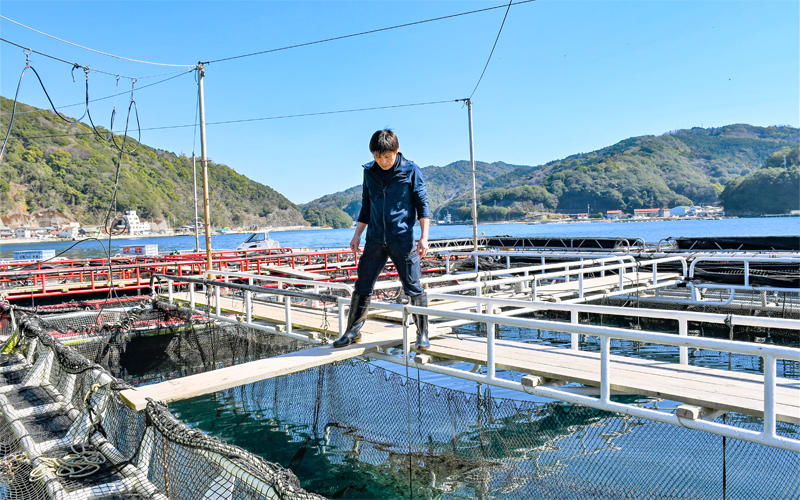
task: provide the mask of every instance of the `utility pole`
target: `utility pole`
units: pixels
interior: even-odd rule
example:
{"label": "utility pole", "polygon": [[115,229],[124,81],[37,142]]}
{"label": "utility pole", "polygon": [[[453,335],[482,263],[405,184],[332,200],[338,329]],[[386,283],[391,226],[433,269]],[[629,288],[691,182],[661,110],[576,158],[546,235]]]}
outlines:
{"label": "utility pole", "polygon": [[205,235],[207,268],[208,272],[212,270],[212,251],[211,247],[209,194],[208,175],[205,124],[204,101],[204,65],[198,62],[197,69],[198,73],[200,125],[203,184],[204,217],[205,227]]}
{"label": "utility pole", "polygon": [[469,134],[470,148],[471,176],[472,174],[472,208],[473,230],[473,243],[474,251],[478,251],[477,222],[477,199],[476,176],[476,171],[474,155],[473,127],[472,110],[472,104],[469,98],[465,99],[468,109]]}
{"label": "utility pole", "polygon": [[193,150],[193,156],[192,160],[193,166],[193,188],[194,210],[195,215],[194,218],[194,229],[196,244],[195,252],[199,252],[199,230],[198,226],[199,220],[198,214],[197,199],[197,186],[196,163],[196,156]]}

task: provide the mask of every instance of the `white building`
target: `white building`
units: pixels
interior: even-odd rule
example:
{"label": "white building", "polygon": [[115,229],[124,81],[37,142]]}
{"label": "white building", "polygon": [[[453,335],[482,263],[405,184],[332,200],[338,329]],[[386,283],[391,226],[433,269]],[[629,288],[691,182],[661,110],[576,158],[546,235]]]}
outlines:
{"label": "white building", "polygon": [[70,226],[64,228],[59,231],[58,236],[62,238],[73,239],[77,238],[79,235],[79,231],[80,231],[79,227],[74,227]]}
{"label": "white building", "polygon": [[608,210],[607,213],[607,218],[614,220],[619,220],[622,215],[622,211],[620,210]]}
{"label": "white building", "polygon": [[138,216],[135,211],[126,211],[123,217],[125,220],[129,229],[129,234],[133,235],[138,234],[149,234],[151,231],[150,224],[146,222],[141,222]]}
{"label": "white building", "polygon": [[29,238],[33,237],[31,229],[27,227],[20,227],[15,230],[15,237],[18,238]]}

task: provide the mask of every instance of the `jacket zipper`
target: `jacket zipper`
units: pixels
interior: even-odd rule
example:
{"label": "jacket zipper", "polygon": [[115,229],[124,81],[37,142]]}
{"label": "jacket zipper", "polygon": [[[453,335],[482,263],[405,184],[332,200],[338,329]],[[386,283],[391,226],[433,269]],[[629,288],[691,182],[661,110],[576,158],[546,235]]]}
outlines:
{"label": "jacket zipper", "polygon": [[383,187],[383,211],[381,212],[381,216],[383,219],[383,243],[385,246],[386,242],[386,184],[384,184]]}

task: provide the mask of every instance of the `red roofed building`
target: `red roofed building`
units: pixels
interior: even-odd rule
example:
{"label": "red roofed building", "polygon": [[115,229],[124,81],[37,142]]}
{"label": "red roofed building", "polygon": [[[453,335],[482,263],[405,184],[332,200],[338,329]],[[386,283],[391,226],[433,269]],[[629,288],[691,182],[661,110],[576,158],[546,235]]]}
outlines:
{"label": "red roofed building", "polygon": [[611,210],[607,211],[607,217],[610,219],[618,220],[622,215],[622,211],[620,210]]}

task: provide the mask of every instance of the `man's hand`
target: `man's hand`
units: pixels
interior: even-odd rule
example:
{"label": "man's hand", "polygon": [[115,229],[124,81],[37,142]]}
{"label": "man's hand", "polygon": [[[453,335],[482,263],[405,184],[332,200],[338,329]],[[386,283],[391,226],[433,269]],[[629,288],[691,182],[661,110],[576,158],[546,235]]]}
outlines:
{"label": "man's hand", "polygon": [[428,241],[427,238],[420,238],[417,243],[417,253],[421,259],[422,258],[425,257],[428,251],[429,247]]}
{"label": "man's hand", "polygon": [[356,234],[353,238],[350,243],[350,249],[355,253],[360,251],[359,244],[360,246],[360,241],[361,237],[360,234]]}

